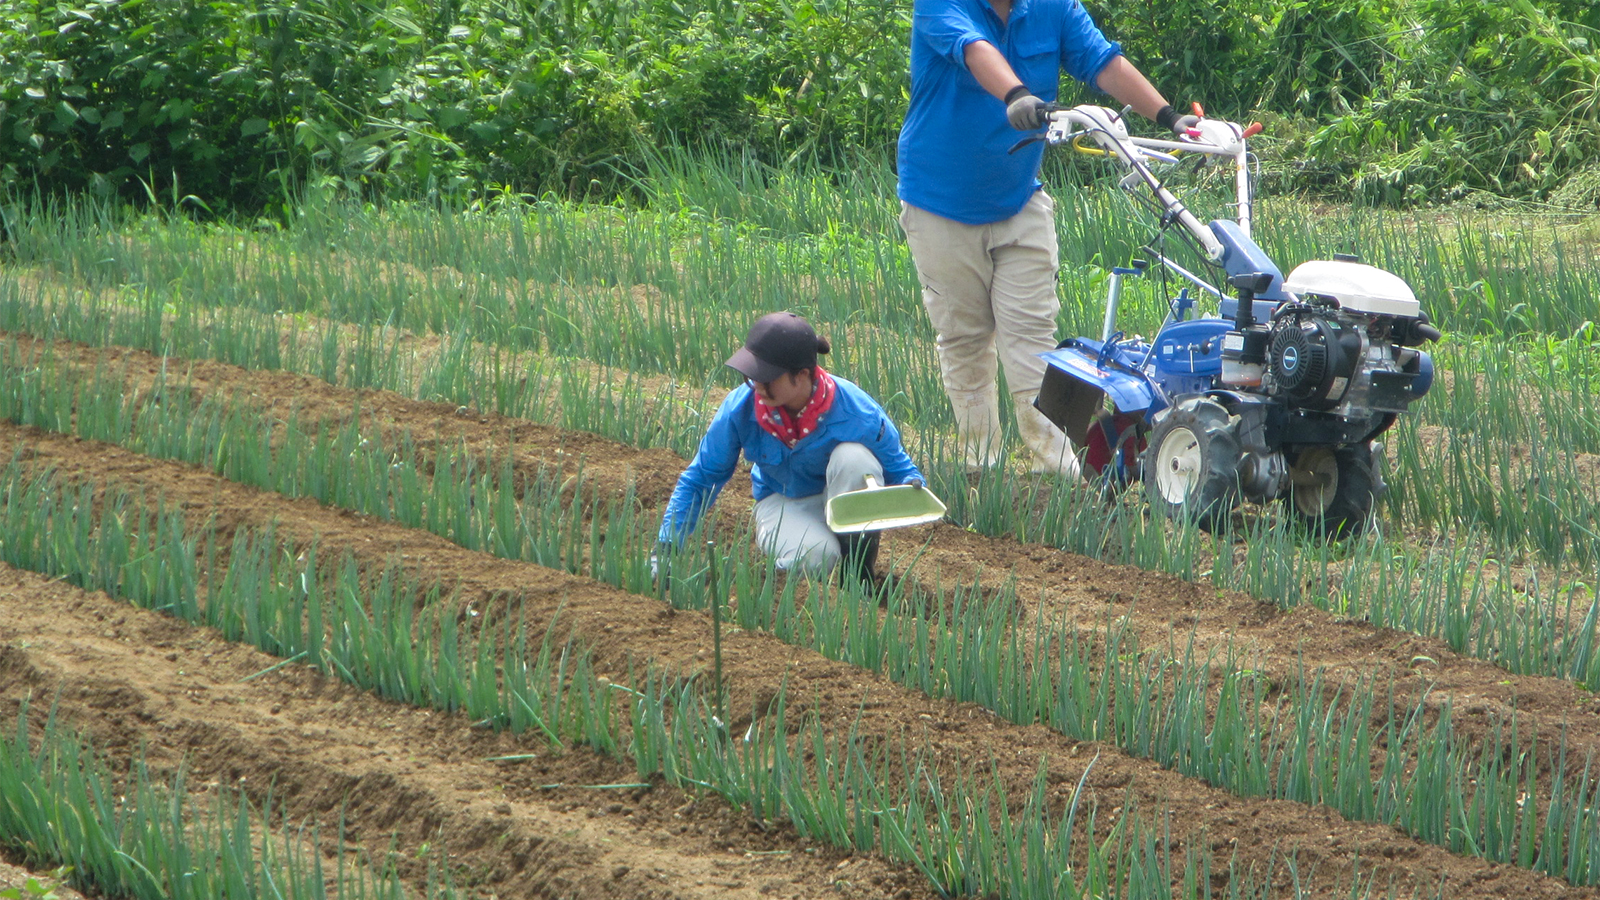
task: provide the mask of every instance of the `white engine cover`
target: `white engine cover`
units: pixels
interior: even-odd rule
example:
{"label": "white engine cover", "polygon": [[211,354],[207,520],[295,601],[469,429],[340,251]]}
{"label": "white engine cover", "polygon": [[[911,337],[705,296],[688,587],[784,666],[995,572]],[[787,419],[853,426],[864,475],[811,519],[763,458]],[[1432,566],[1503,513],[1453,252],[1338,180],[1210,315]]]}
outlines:
{"label": "white engine cover", "polygon": [[1283,282],[1284,289],[1302,297],[1311,294],[1334,297],[1345,310],[1373,315],[1415,318],[1420,315],[1420,304],[1410,286],[1397,275],[1362,263],[1339,261],[1316,260],[1305,262],[1295,268]]}

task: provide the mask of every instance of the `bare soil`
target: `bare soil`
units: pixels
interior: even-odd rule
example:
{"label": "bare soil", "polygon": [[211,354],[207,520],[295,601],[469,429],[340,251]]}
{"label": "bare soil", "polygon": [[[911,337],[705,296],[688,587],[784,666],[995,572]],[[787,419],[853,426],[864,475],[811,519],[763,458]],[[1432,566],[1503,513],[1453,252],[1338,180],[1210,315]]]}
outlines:
{"label": "bare soil", "polygon": [[[1439,640],[1343,618],[1306,606],[1288,608],[1235,591],[1221,591],[1167,575],[940,524],[887,533],[882,558],[932,593],[940,584],[982,585],[991,594],[1009,586],[1029,613],[1042,609],[1046,622],[1066,622],[1089,635],[1102,634],[1110,622],[1127,629],[1142,647],[1192,643],[1199,658],[1235,656],[1248,667],[1281,684],[1301,670],[1321,670],[1341,682],[1397,679],[1401,696],[1426,694],[1435,706],[1452,702],[1457,723],[1468,731],[1514,710],[1545,737],[1565,727],[1570,747],[1600,753],[1600,697],[1561,679],[1511,676],[1494,664],[1455,653]],[[387,391],[351,391],[305,375],[247,370],[210,361],[176,361],[122,348],[99,349],[59,342],[48,348],[55,359],[83,371],[123,374],[130,392],[148,392],[163,374],[170,389],[177,371],[195,392],[248,398],[272,418],[343,423],[356,416],[389,441],[409,433],[427,457],[431,445],[442,445],[497,459],[510,452],[516,473],[525,479],[544,469],[582,475],[602,492],[620,496],[630,484],[648,512],[662,509],[685,462],[669,450],[635,448],[596,436],[404,397]],[[741,472],[723,493],[718,505],[726,516],[739,516],[750,506],[748,480]],[[16,337],[22,348],[44,349],[42,343]]]}
{"label": "bare soil", "polygon": [[47,873],[34,872],[0,860],[0,890],[15,889],[22,892],[22,896],[27,897],[26,888],[31,878],[46,889],[53,890],[57,900],[84,900],[84,896],[68,887],[58,885],[57,879]]}
{"label": "bare soil", "polygon": [[[808,843],[786,829],[763,830],[735,809],[666,789],[594,790],[585,786],[637,782],[637,775],[624,763],[579,750],[560,755],[470,726],[463,718],[386,702],[301,667],[286,667],[262,678],[242,680],[276,663],[274,658],[159,614],[0,566],[0,694],[12,716],[21,697],[60,698],[60,715],[90,735],[100,751],[128,759],[142,751],[154,766],[172,768],[186,758],[195,783],[235,787],[259,799],[269,787],[293,817],[335,824],[342,808],[350,825],[345,835],[379,860],[392,859],[420,885],[430,845],[446,853],[458,886],[506,897],[681,898],[705,897],[934,896],[921,879],[895,866]],[[489,757],[530,754],[535,759],[494,763]]]}
{"label": "bare soil", "polygon": [[[0,572],[0,694],[12,712],[22,696],[61,696],[61,715],[113,753],[144,751],[164,767],[186,757],[197,778],[263,792],[269,783],[292,815],[329,820],[347,799],[351,838],[379,857],[391,850],[414,861],[424,843],[445,849],[463,884],[499,896],[579,897],[816,896],[931,897],[927,884],[903,868],[809,844],[787,829],[765,830],[721,803],[658,786],[619,793],[566,786],[632,782],[630,766],[580,751],[554,757],[529,740],[478,731],[462,718],[389,704],[293,665],[244,683],[274,661],[204,631],[30,574]],[[1330,896],[1355,872],[1409,891],[1458,897],[1589,897],[1593,892],[1521,870],[1456,856],[1385,827],[1347,821],[1325,808],[1238,798],[1098,743],[1073,741],[1042,728],[1013,726],[972,705],[935,700],[762,634],[736,631],[725,638],[724,663],[735,709],[762,710],[783,682],[830,726],[933,751],[948,771],[990,760],[1013,798],[1023,797],[1042,763],[1058,804],[1095,759],[1087,782],[1102,810],[1133,800],[1143,812],[1168,814],[1176,837],[1203,841],[1248,870],[1293,849],[1311,895]],[[1600,748],[1600,722],[1592,695],[1557,679],[1522,678],[1451,653],[1437,642],[1210,590],[1177,579],[939,525],[890,538],[890,555],[928,543],[913,579],[1015,581],[1020,599],[1091,632],[1123,618],[1147,646],[1192,634],[1204,650],[1238,649],[1275,679],[1312,666],[1353,678],[1397,676],[1401,692],[1432,689],[1478,722],[1516,706],[1548,733],[1565,722],[1571,745]],[[594,581],[466,550],[431,534],[233,484],[194,468],[9,424],[0,428],[0,454],[25,448],[30,466],[101,484],[121,483],[183,509],[192,524],[231,529],[276,524],[280,533],[370,562],[398,560],[417,577],[460,587],[461,602],[486,604],[521,596],[536,627],[556,616],[595,649],[601,673],[622,679],[642,661],[681,671],[706,666],[711,640],[708,620]],[[664,453],[373,392],[357,395],[311,379],[184,360],[197,388],[296,408],[303,417],[346,418],[357,408],[384,426],[491,451],[514,445],[518,466],[577,465],[616,490],[633,480],[646,506],[663,503],[683,461]],[[115,350],[115,367],[153,379],[161,359]],[[532,752],[539,758],[519,764],[489,763],[488,757]],[[726,491],[724,506],[739,509],[740,484]],[[90,362],[99,351],[59,346]]]}

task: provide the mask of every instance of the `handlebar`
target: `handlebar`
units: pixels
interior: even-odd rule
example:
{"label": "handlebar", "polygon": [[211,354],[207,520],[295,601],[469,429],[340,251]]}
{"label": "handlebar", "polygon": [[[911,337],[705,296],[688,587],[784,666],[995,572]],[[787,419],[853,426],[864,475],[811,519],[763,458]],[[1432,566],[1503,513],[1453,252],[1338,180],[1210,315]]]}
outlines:
{"label": "handlebar", "polygon": [[1049,103],[1043,111],[1047,126],[1043,138],[1050,145],[1067,143],[1080,152],[1114,157],[1131,171],[1123,186],[1142,182],[1154,195],[1167,214],[1193,236],[1213,261],[1220,259],[1224,249],[1210,228],[1202,224],[1162,183],[1147,165],[1151,161],[1176,162],[1176,153],[1196,153],[1234,160],[1239,226],[1249,234],[1251,207],[1246,141],[1263,129],[1258,122],[1244,127],[1224,120],[1203,118],[1185,135],[1172,140],[1131,136],[1121,113],[1091,104],[1069,107]]}
{"label": "handlebar", "polygon": [[[1243,152],[1245,140],[1263,131],[1263,126],[1258,122],[1242,127],[1238,124],[1218,119],[1203,119],[1185,135],[1172,139],[1150,138],[1130,135],[1122,114],[1104,107],[1085,105],[1069,107],[1053,103],[1046,105],[1043,112],[1047,125],[1044,141],[1054,144],[1085,137],[1091,138],[1106,151],[1116,152],[1115,144],[1122,143],[1142,151],[1195,152],[1216,156],[1235,156]],[[1082,143],[1077,141],[1075,147],[1084,151]]]}

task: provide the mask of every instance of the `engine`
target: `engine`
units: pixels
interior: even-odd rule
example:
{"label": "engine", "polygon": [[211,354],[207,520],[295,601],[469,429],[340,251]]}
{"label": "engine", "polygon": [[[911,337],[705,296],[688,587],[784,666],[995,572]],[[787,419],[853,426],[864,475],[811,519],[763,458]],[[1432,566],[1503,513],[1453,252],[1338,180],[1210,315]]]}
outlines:
{"label": "engine", "polygon": [[1347,392],[1363,355],[1362,331],[1355,322],[1347,321],[1327,306],[1285,310],[1270,326],[1266,367],[1261,384],[1267,393],[1283,398],[1296,405],[1317,409],[1325,409],[1337,403]]}
{"label": "engine", "polygon": [[1304,262],[1285,279],[1284,288],[1300,299],[1282,305],[1266,327],[1265,356],[1259,390],[1295,408],[1323,411],[1352,419],[1379,413],[1401,413],[1431,385],[1432,363],[1414,346],[1437,337],[1410,288],[1399,276],[1357,262],[1337,260]]}
{"label": "engine", "polygon": [[1349,260],[1305,262],[1282,282],[1290,298],[1278,304],[1268,322],[1223,334],[1219,382],[1233,393],[1230,411],[1237,415],[1237,436],[1241,457],[1237,480],[1244,495],[1261,501],[1282,495],[1289,487],[1297,447],[1335,447],[1372,440],[1430,388],[1433,374],[1431,359],[1416,346],[1438,338],[1409,287],[1398,276]]}

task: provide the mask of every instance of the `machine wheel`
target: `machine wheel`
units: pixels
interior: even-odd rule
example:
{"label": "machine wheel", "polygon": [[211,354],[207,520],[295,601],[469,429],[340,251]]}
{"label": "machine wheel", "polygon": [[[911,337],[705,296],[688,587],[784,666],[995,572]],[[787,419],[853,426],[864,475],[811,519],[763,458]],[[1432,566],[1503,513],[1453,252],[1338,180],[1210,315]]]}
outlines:
{"label": "machine wheel", "polygon": [[1366,526],[1376,495],[1371,446],[1364,442],[1341,447],[1317,446],[1301,450],[1290,464],[1290,497],[1297,513],[1313,527],[1327,534],[1340,537],[1359,533]]}
{"label": "machine wheel", "polygon": [[1227,520],[1239,495],[1238,471],[1241,461],[1241,450],[1228,413],[1222,406],[1204,397],[1192,397],[1183,400],[1166,412],[1151,432],[1143,464],[1143,474],[1149,503],[1169,517],[1191,520],[1208,530]]}

